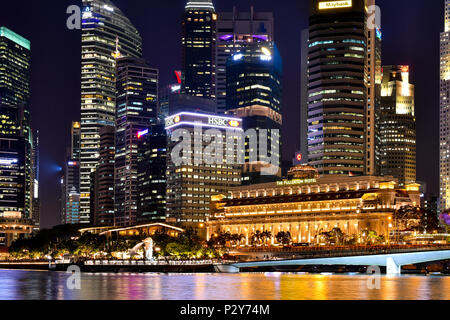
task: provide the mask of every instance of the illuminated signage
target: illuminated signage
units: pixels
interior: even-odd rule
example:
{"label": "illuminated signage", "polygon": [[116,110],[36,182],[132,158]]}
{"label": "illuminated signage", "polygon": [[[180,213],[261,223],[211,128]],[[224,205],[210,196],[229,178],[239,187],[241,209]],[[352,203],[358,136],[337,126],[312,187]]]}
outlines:
{"label": "illuminated signage", "polygon": [[69,161],[68,164],[68,166],[77,166],[78,164],[78,162],[74,161]]}
{"label": "illuminated signage", "polygon": [[302,159],[302,154],[300,153],[299,152],[296,156],[296,160],[299,161],[303,160]]}
{"label": "illuminated signage", "polygon": [[319,10],[335,9],[340,8],[345,8],[352,7],[352,0],[346,0],[342,1],[336,1],[320,2],[319,5]]}
{"label": "illuminated signage", "polygon": [[172,93],[179,92],[181,89],[181,85],[177,84],[178,85],[172,85],[170,88],[170,89]]}
{"label": "illuminated signage", "polygon": [[21,212],[9,211],[3,213],[3,217],[9,219],[21,219],[22,215],[22,213]]}
{"label": "illuminated signage", "polygon": [[18,159],[2,158],[0,158],[0,165],[9,165],[16,164],[18,163]]}
{"label": "illuminated signage", "polygon": [[137,133],[137,137],[140,138],[148,134],[149,133],[149,129],[144,129],[146,130],[143,130]]}
{"label": "illuminated signage", "polygon": [[165,126],[167,130],[181,125],[188,125],[192,126],[196,125],[210,127],[214,128],[233,129],[242,130],[242,119],[236,118],[225,117],[215,116],[205,114],[184,112],[179,114],[169,117],[165,119]]}
{"label": "illuminated signage", "polygon": [[277,184],[279,186],[284,186],[297,185],[308,184],[312,184],[317,183],[317,179],[294,179],[296,180],[292,180],[278,181]]}

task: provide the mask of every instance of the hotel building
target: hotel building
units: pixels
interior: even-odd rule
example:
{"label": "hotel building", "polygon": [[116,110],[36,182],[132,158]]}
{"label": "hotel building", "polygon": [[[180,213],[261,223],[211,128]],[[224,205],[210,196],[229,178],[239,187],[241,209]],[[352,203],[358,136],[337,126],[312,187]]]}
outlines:
{"label": "hotel building", "polygon": [[416,207],[420,207],[420,198],[419,185],[414,184],[399,188],[394,178],[369,176],[349,177],[318,176],[317,171],[310,167],[300,165],[290,169],[289,180],[280,181],[273,183],[236,187],[231,190],[228,196],[213,197],[212,209],[215,215],[207,222],[207,237],[221,231],[244,235],[248,246],[252,235],[257,231],[270,231],[272,235],[271,243],[276,244],[275,237],[281,231],[290,232],[293,243],[318,243],[318,237],[321,233],[330,231],[334,228],[340,228],[347,236],[360,235],[363,230],[375,231],[379,235],[383,235],[388,241],[390,233],[396,228],[393,213],[402,206],[409,205]]}
{"label": "hotel building", "polygon": [[364,175],[366,163],[366,118],[367,96],[367,69],[366,65],[367,53],[366,0],[338,1],[329,1],[311,0],[309,24],[308,73],[308,152],[309,164],[318,169],[320,174],[351,175]]}
{"label": "hotel building", "polygon": [[211,215],[210,206],[211,196],[227,193],[231,187],[241,185],[241,163],[238,151],[241,147],[242,129],[242,119],[231,117],[214,116],[210,114],[183,112],[166,118],[166,129],[168,133],[167,186],[167,223],[180,223],[185,226],[197,227],[205,222]]}
{"label": "hotel building", "polygon": [[226,109],[227,81],[226,67],[228,58],[236,53],[249,43],[258,42],[269,42],[274,40],[274,18],[272,12],[256,12],[252,6],[249,12],[239,12],[234,5],[232,12],[222,12],[218,13],[218,18],[216,26],[217,30],[216,61],[217,66],[216,71],[216,86],[217,108],[217,113],[221,114],[225,113]]}
{"label": "hotel building", "polygon": [[450,208],[450,0],[445,0],[445,29],[440,36],[440,213]]}
{"label": "hotel building", "polygon": [[90,175],[97,167],[100,155],[100,128],[104,126],[115,126],[116,88],[115,78],[117,53],[120,52],[123,56],[142,57],[142,40],[139,33],[126,16],[110,0],[83,0],[82,14],[81,93],[81,145],[80,168],[80,182],[81,202],[80,223],[90,223]]}

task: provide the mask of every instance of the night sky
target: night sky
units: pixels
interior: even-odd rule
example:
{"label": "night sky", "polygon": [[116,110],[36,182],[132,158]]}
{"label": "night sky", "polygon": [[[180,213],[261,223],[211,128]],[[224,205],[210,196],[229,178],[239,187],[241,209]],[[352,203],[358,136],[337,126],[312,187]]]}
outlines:
{"label": "night sky", "polygon": [[[60,222],[59,202],[61,169],[64,162],[65,150],[69,146],[71,121],[80,119],[80,108],[81,32],[66,29],[66,10],[69,5],[81,4],[81,0],[51,0],[46,2],[30,0],[4,1],[0,10],[0,23],[32,41],[32,92],[31,103],[33,127],[40,130],[41,148],[41,221],[43,227],[50,227]],[[443,31],[444,19],[444,0],[376,0],[382,12],[383,46],[383,64],[407,64],[411,66],[411,82],[416,85],[416,108],[418,145],[417,152],[418,180],[427,182],[428,192],[437,193],[439,181],[439,33]],[[241,11],[248,11],[253,4],[256,11],[273,11],[275,16],[275,40],[283,57],[284,73],[283,85],[284,97],[283,159],[290,160],[300,144],[299,122],[300,106],[300,49],[301,31],[308,26],[308,0],[213,0],[217,11],[231,11],[234,4]],[[152,67],[160,68],[160,86],[174,82],[173,71],[181,68],[181,21],[185,0],[111,0],[126,14],[141,33],[144,45],[144,56]]]}

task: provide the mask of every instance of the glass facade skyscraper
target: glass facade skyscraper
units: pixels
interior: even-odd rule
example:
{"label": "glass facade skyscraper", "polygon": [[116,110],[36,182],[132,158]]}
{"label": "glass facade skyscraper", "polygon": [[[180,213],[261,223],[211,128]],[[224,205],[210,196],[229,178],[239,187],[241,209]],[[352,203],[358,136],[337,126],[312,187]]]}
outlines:
{"label": "glass facade skyscraper", "polygon": [[82,54],[81,89],[82,93],[81,114],[80,194],[81,202],[80,223],[90,223],[90,174],[97,167],[100,155],[100,128],[104,126],[115,126],[116,92],[115,78],[117,53],[120,52],[123,56],[136,57],[142,57],[142,40],[140,34],[125,15],[110,0],[83,0],[82,17]]}
{"label": "glass facade skyscraper", "polygon": [[150,68],[143,59],[123,57],[117,60],[117,73],[116,128],[115,145],[116,149],[115,154],[115,196],[114,200],[115,204],[115,222],[117,226],[128,226],[136,224],[138,193],[137,186],[138,174],[137,169],[138,147],[139,133],[148,128],[157,122],[158,73],[157,69]]}
{"label": "glass facade skyscraper", "polygon": [[226,66],[228,58],[237,52],[244,46],[250,42],[265,42],[274,40],[274,18],[272,12],[255,12],[252,5],[249,12],[239,12],[235,6],[232,12],[222,12],[218,13],[218,18],[216,26],[217,32],[216,59],[216,82],[217,112],[221,114],[226,112],[226,101],[227,83]]}
{"label": "glass facade skyscraper", "polygon": [[211,0],[197,0],[193,1],[188,1],[185,7],[185,12],[183,17],[182,50],[182,73],[183,77],[182,88],[182,92],[192,96],[215,99],[216,90],[215,86],[216,74],[215,50],[216,46],[216,25],[217,15]]}
{"label": "glass facade skyscraper", "polygon": [[138,210],[137,219],[137,223],[140,224],[158,221],[165,221],[166,217],[166,188],[167,148],[167,135],[164,124],[156,124],[141,132],[139,136],[138,146],[137,167],[137,187],[138,193],[137,206]]}
{"label": "glass facade skyscraper", "polygon": [[367,74],[366,62],[367,42],[367,27],[366,0],[341,1],[338,5],[331,6],[327,1],[312,0],[310,4],[308,66],[308,154],[309,164],[318,169],[320,174],[360,175],[365,174],[366,120],[367,88],[366,80]]}
{"label": "glass facade skyscraper", "polygon": [[[227,74],[227,112],[243,119],[243,131],[254,129],[259,136],[257,149],[258,159],[250,159],[251,139],[246,138],[246,150],[242,178],[243,184],[249,184],[275,181],[281,174],[281,137],[282,115],[282,60],[276,45],[272,42],[251,42],[253,43],[242,44],[239,52],[229,58],[226,66]],[[267,154],[262,154],[263,149],[261,143],[263,139],[260,135],[261,129],[267,129]],[[272,168],[274,173],[268,174],[262,171]],[[267,158],[276,159],[277,163],[269,162]]]}
{"label": "glass facade skyscraper", "polygon": [[14,181],[10,184],[6,182],[0,189],[1,195],[0,215],[12,212],[19,213],[22,218],[32,219],[33,187],[33,137],[30,125],[30,109],[29,105],[30,91],[31,45],[28,40],[5,27],[0,27],[0,116],[1,120],[0,127],[0,169],[3,182]]}

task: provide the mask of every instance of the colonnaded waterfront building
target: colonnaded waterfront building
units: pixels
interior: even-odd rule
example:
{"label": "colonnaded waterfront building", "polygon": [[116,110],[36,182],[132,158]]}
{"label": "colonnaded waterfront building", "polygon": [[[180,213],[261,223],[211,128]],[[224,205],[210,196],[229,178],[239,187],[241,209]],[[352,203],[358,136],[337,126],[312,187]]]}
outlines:
{"label": "colonnaded waterfront building", "polygon": [[319,176],[316,170],[311,167],[299,165],[291,169],[287,180],[271,183],[237,187],[232,189],[229,196],[225,198],[215,197],[212,206],[214,213],[207,225],[207,239],[213,234],[221,231],[244,235],[248,246],[252,234],[258,231],[270,231],[272,235],[272,244],[275,244],[275,237],[280,231],[290,232],[294,243],[315,243],[317,235],[339,227],[347,235],[357,235],[366,230],[375,231],[379,235],[383,235],[388,239],[389,234],[395,227],[393,217],[395,210],[408,205],[416,207],[420,206],[420,198],[419,185],[415,184],[407,185],[401,189],[397,187],[397,181],[391,177],[383,177],[367,176],[353,177]]}

